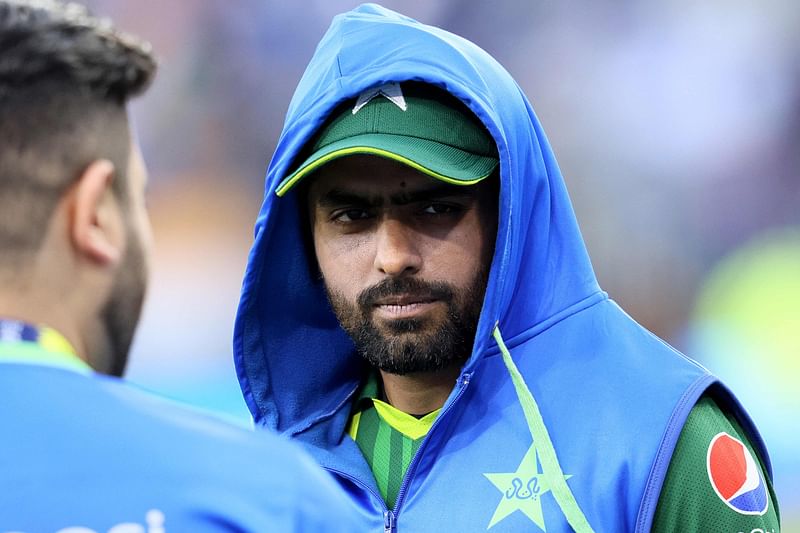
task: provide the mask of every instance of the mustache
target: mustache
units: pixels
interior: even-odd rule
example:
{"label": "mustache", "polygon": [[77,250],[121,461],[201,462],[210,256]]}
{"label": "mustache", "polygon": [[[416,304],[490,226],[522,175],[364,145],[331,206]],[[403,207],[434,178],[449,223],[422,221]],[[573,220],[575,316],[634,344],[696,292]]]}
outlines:
{"label": "mustache", "polygon": [[409,277],[405,278],[388,278],[361,292],[357,299],[358,306],[364,312],[368,312],[377,304],[378,300],[392,296],[408,295],[428,299],[434,299],[449,302],[453,300],[455,292],[454,288],[448,283],[439,281],[435,282],[430,282],[414,278]]}

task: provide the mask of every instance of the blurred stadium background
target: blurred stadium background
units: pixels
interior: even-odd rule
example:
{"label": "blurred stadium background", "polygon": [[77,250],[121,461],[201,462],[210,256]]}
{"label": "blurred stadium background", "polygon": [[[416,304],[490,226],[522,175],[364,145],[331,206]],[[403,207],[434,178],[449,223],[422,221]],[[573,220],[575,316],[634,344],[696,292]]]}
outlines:
{"label": "blurred stadium background", "polygon": [[[794,0],[623,1],[565,2],[518,0],[408,0],[383,3],[423,21],[454,31],[478,43],[508,68],[532,100],[559,158],[601,285],[636,319],[713,370],[732,386],[758,423],[772,453],[785,531],[800,531],[800,117],[800,4]],[[129,378],[148,388],[247,423],[249,415],[240,397],[231,358],[231,332],[240,283],[262,194],[263,175],[294,87],[333,15],[357,5],[357,1],[317,0],[299,2],[202,0],[187,2],[88,0],[91,9],[153,42],[162,64],[152,92],[134,105],[134,116],[151,175],[149,197],[157,242],[153,281],[129,369]]]}

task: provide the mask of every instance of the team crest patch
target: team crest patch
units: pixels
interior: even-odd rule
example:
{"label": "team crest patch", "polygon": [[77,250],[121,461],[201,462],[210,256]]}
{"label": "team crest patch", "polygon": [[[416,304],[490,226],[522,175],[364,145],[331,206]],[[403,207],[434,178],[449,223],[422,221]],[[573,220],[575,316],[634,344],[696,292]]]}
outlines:
{"label": "team crest patch", "polygon": [[707,454],[707,468],[710,481],[713,488],[722,501],[736,512],[746,515],[762,515],[766,513],[768,506],[768,499],[766,486],[756,461],[746,446],[739,440],[724,432],[716,435],[710,442]]}
{"label": "team crest patch", "polygon": [[[486,473],[482,474],[501,492],[500,501],[488,525],[489,529],[516,511],[520,511],[542,531],[547,532],[542,507],[542,497],[552,489],[547,482],[539,464],[537,451],[535,445],[531,445],[515,472],[505,473]],[[565,475],[563,479],[570,479],[572,475]]]}

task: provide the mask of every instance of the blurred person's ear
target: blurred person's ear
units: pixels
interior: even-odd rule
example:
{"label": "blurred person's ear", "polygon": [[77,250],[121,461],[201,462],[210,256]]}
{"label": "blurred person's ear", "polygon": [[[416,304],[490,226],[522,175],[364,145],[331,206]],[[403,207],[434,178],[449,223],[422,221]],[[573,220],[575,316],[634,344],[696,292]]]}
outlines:
{"label": "blurred person's ear", "polygon": [[121,223],[119,208],[112,191],[112,182],[114,178],[115,168],[112,162],[104,159],[94,161],[86,167],[79,178],[68,201],[72,204],[70,207],[69,234],[76,252],[98,266],[112,266],[119,261],[123,250]]}

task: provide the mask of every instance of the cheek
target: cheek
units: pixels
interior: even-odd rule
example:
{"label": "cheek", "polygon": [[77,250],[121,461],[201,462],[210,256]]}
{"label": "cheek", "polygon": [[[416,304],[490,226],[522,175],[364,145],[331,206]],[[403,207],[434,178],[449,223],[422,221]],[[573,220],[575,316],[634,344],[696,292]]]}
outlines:
{"label": "cheek", "polygon": [[454,283],[459,284],[471,281],[484,264],[491,261],[492,249],[486,237],[488,230],[477,223],[477,220],[464,220],[463,223],[452,229],[445,238],[426,240],[426,263],[431,277],[438,279],[449,279]]}
{"label": "cheek", "polygon": [[372,262],[369,251],[369,239],[357,237],[349,237],[327,238],[315,232],[314,244],[318,266],[327,287],[351,298],[359,293],[361,281],[367,279]]}
{"label": "cheek", "polygon": [[143,246],[148,253],[148,255],[153,246],[153,231],[151,222],[148,214],[146,210],[142,209],[140,216],[138,218],[138,226]]}
{"label": "cheek", "polygon": [[145,263],[145,267],[149,270],[152,259],[153,251],[153,231],[150,219],[146,209],[142,208],[137,214],[135,218],[135,230],[140,244],[143,257]]}
{"label": "cheek", "polygon": [[134,200],[127,208],[124,215],[124,221],[127,238],[134,241],[129,246],[136,246],[138,255],[148,264],[152,254],[153,246],[153,230],[148,212],[142,201]]}
{"label": "cheek", "polygon": [[423,276],[428,279],[446,281],[459,286],[471,281],[480,268],[482,257],[478,250],[469,246],[465,241],[459,242],[449,242],[445,244],[440,243],[427,254]]}

